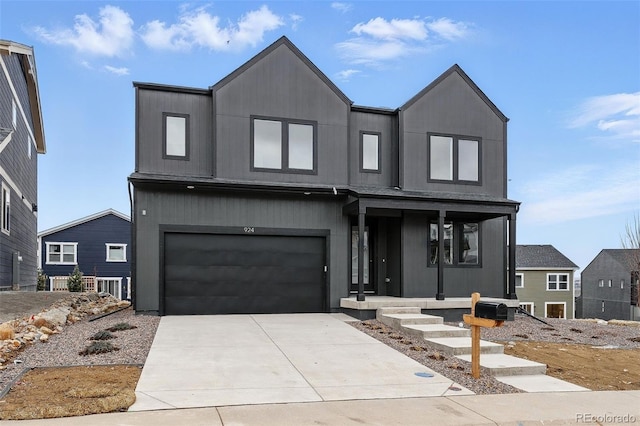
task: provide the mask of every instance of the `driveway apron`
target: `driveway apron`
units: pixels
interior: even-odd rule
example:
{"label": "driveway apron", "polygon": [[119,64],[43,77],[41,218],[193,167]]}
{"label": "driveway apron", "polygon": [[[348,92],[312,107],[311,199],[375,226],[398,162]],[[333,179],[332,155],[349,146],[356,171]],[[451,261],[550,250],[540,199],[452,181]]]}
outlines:
{"label": "driveway apron", "polygon": [[341,314],[275,314],[266,315],[164,316],[160,323],[136,389],[136,402],[129,411],[258,404],[392,398],[404,398],[472,394],[468,390],[345,323]]}

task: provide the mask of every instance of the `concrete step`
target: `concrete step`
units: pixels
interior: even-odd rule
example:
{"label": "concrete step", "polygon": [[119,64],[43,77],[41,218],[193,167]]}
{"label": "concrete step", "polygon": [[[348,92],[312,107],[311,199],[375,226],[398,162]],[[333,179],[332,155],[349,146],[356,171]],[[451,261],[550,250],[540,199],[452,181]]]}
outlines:
{"label": "concrete step", "polygon": [[[492,376],[504,376],[527,375],[544,375],[546,372],[546,365],[539,363],[503,354],[485,354],[480,356],[480,366],[487,368]],[[471,354],[456,356],[460,359],[471,362]]]}
{"label": "concrete step", "polygon": [[411,335],[421,337],[426,339],[429,338],[452,337],[465,337],[470,336],[470,330],[465,328],[456,327],[440,324],[419,324],[415,325],[406,325],[401,329]]}
{"label": "concrete step", "polygon": [[383,314],[404,314],[408,313],[419,314],[421,313],[421,307],[381,307],[376,310],[376,315]]}
{"label": "concrete step", "polygon": [[494,377],[499,381],[507,384],[526,392],[569,392],[590,391],[589,389],[570,383],[554,377],[540,374],[534,375],[502,376]]}
{"label": "concrete step", "polygon": [[443,324],[443,317],[428,315],[417,313],[404,313],[384,314],[377,312],[377,320],[388,326],[398,329],[406,325],[429,324]]}
{"label": "concrete step", "polygon": [[[471,354],[472,349],[471,346],[471,337],[444,337],[442,338],[431,338],[425,339],[430,346],[446,354],[455,355],[462,355]],[[502,354],[504,350],[504,346],[503,345],[483,340],[480,340],[480,350],[481,354]]]}

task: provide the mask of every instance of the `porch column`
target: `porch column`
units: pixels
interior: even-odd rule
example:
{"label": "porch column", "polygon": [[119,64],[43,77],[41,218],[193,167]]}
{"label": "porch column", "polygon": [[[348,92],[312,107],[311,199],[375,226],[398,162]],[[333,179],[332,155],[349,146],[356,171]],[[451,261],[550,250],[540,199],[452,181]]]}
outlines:
{"label": "porch column", "polygon": [[359,209],[358,216],[358,286],[357,301],[365,301],[364,286],[364,244],[365,222],[365,209]]}
{"label": "porch column", "polygon": [[515,290],[516,272],[516,213],[511,213],[508,219],[509,223],[509,241],[508,266],[509,270],[508,279],[508,294],[505,294],[505,299],[517,299],[517,295]]}
{"label": "porch column", "polygon": [[445,237],[444,233],[445,211],[440,210],[438,220],[438,249],[437,272],[437,289],[436,300],[445,300],[444,289],[444,260],[445,242],[444,244]]}

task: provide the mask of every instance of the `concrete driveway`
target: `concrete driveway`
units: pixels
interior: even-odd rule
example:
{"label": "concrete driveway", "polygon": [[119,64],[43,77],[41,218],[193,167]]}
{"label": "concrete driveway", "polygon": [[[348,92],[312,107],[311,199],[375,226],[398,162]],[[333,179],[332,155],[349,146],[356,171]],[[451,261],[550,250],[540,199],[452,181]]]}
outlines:
{"label": "concrete driveway", "polygon": [[345,323],[348,317],[340,314],[289,314],[275,315],[166,316],[162,318],[136,389],[137,402],[128,411],[277,403],[306,402],[463,395],[473,393],[457,385],[452,389],[453,382]]}

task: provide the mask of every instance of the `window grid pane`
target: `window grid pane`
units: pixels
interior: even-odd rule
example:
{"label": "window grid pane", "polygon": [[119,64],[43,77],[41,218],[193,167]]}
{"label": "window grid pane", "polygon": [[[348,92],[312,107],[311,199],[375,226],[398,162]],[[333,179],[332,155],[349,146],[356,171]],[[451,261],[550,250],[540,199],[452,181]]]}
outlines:
{"label": "window grid pane", "polygon": [[313,160],[314,156],[313,149],[313,126],[301,124],[289,124],[288,128],[289,134],[288,149],[289,147],[288,167],[292,169],[313,170]]}
{"label": "window grid pane", "polygon": [[107,249],[108,252],[107,259],[111,261],[124,261],[125,259],[125,247],[123,246],[113,245],[109,245]]}
{"label": "window grid pane", "polygon": [[463,223],[463,240],[460,249],[460,264],[478,264],[479,255],[478,250],[478,241],[479,243],[478,231],[479,227],[477,223]]}
{"label": "window grid pane", "polygon": [[453,140],[451,137],[435,136],[431,136],[430,143],[430,178],[437,180],[453,180]]}
{"label": "window grid pane", "polygon": [[472,140],[464,140],[462,139],[458,141],[458,179],[468,181],[479,181],[479,154],[478,141]]}
{"label": "window grid pane", "polygon": [[379,170],[379,160],[378,156],[379,144],[379,139],[378,135],[368,134],[362,134],[362,168],[365,170]]}
{"label": "window grid pane", "polygon": [[282,169],[282,124],[278,121],[254,119],[254,167],[259,168]]}
{"label": "window grid pane", "polygon": [[166,116],[166,155],[171,156],[186,156],[186,118],[184,117]]}

